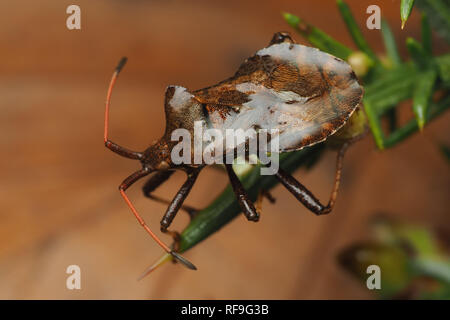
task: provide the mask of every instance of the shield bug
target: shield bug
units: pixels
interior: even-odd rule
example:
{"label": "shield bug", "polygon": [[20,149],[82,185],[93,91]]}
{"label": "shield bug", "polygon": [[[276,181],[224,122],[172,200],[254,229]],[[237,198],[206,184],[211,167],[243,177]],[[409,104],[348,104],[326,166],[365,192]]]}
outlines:
{"label": "shield bug", "polygon": [[[274,35],[268,46],[260,50],[253,56],[245,60],[233,76],[212,86],[194,91],[178,86],[170,86],[166,89],[165,98],[166,129],[164,135],[142,152],[131,151],[112,142],[108,137],[108,124],[111,93],[119,73],[126,62],[126,58],[122,59],[115,70],[109,86],[106,103],[104,141],[107,148],[124,157],[141,161],[142,168],[125,179],[119,186],[120,193],[140,223],[150,235],[164,250],[190,269],[196,269],[194,265],[163,243],[147,225],[124,192],[136,181],[153,173],[143,188],[144,194],[150,198],[165,201],[152,195],[153,191],[173,174],[174,170],[183,170],[187,175],[187,179],[170,203],[161,221],[161,232],[170,232],[168,228],[189,193],[205,163],[195,164],[174,164],[171,154],[178,141],[172,141],[171,134],[175,129],[184,129],[193,134],[195,121],[201,121],[206,127],[220,130],[231,129],[278,129],[278,152],[287,152],[301,149],[323,141],[333,134],[344,125],[362,100],[363,90],[351,68],[345,61],[311,47],[296,44],[288,34],[279,32]],[[328,205],[324,205],[304,186],[280,167],[274,175],[300,202],[317,215],[326,214],[332,210],[335,203],[340,180],[343,156],[349,143],[345,143],[338,153],[335,181]],[[258,221],[259,214],[232,168],[232,164],[226,163],[225,165],[231,184],[244,215],[251,221]],[[234,154],[234,150],[224,150],[228,155],[230,151]]]}

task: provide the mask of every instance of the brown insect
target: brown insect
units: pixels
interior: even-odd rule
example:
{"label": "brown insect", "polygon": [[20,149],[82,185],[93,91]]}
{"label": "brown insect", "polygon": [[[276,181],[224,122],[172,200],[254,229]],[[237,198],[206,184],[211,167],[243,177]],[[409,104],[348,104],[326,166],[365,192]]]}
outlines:
{"label": "brown insect", "polygon": [[[196,269],[194,265],[163,243],[145,223],[127,196],[125,192],[134,182],[154,172],[143,188],[144,194],[159,201],[167,202],[150,194],[171,176],[175,170],[184,170],[188,177],[169,205],[161,221],[161,231],[169,233],[176,237],[176,233],[169,231],[168,228],[185,200],[205,164],[174,164],[171,158],[171,152],[177,142],[170,139],[174,129],[183,128],[193,133],[195,121],[203,121],[208,128],[224,129],[270,129],[277,128],[279,132],[279,152],[287,152],[301,149],[323,141],[343,126],[355,110],[362,99],[363,92],[351,67],[344,61],[314,48],[296,44],[287,33],[276,33],[270,42],[269,46],[260,50],[253,56],[247,59],[233,76],[213,86],[190,92],[185,88],[177,86],[168,86],[165,95],[166,130],[162,137],[142,152],[131,151],[116,144],[108,139],[108,125],[110,100],[113,87],[120,71],[126,62],[126,57],[121,60],[114,73],[108,90],[106,103],[104,141],[107,148],[124,157],[141,161],[142,168],[125,179],[119,186],[120,193],[140,223],[157,243],[168,253],[190,269]],[[334,187],[328,204],[324,205],[305,187],[288,173],[279,168],[275,176],[300,202],[317,215],[326,214],[332,210],[336,200],[340,179],[343,156],[348,143],[339,150]],[[251,221],[258,221],[259,214],[233,170],[231,163],[225,165],[231,184],[244,215]],[[192,213],[192,208],[184,207],[187,211]]]}

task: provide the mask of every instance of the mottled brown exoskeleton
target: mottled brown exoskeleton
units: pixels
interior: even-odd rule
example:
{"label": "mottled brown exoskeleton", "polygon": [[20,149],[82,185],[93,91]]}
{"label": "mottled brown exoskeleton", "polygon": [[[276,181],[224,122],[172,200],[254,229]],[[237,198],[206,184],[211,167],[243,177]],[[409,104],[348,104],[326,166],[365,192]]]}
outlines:
{"label": "mottled brown exoskeleton", "polygon": [[[106,147],[122,156],[141,161],[142,168],[125,179],[119,186],[119,191],[140,223],[160,246],[188,268],[195,270],[195,266],[166,245],[155,235],[140,216],[125,193],[134,182],[154,172],[143,188],[144,194],[149,197],[164,202],[165,200],[152,195],[153,191],[173,174],[174,170],[186,171],[187,179],[168,206],[167,210],[161,221],[161,231],[166,232],[190,191],[204,165],[175,165],[171,159],[171,151],[178,141],[171,141],[171,133],[178,128],[183,128],[193,132],[194,121],[204,121],[207,127],[221,130],[258,128],[279,130],[279,152],[287,152],[297,150],[323,141],[343,126],[355,110],[362,99],[363,92],[351,67],[344,61],[314,48],[296,44],[287,33],[275,33],[268,47],[259,50],[254,56],[247,59],[233,76],[213,86],[191,92],[180,86],[168,86],[165,96],[166,131],[162,137],[142,152],[131,151],[116,144],[108,139],[108,120],[111,92],[120,71],[126,62],[125,57],[121,60],[115,71],[108,90],[106,105],[104,139]],[[329,213],[333,209],[339,186],[343,155],[348,144],[344,144],[338,153],[334,187],[328,204],[324,205],[305,187],[289,174],[280,168],[275,176],[300,202],[317,215]],[[234,172],[231,164],[225,164],[230,181],[240,206],[248,220],[258,221],[259,214]],[[192,208],[184,207],[187,212],[192,213]]]}

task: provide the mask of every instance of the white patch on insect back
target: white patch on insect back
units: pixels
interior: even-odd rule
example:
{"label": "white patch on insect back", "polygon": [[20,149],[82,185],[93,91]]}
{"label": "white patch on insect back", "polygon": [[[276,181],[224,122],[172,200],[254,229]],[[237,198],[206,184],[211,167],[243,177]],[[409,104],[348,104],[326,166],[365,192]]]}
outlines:
{"label": "white patch on insect back", "polygon": [[296,93],[291,91],[279,91],[252,83],[243,83],[236,85],[236,89],[241,92],[248,94],[249,101],[243,104],[239,110],[239,116],[235,117],[231,116],[224,119],[217,117],[213,126],[224,132],[228,129],[241,129],[246,130],[251,128],[264,129],[266,130],[277,129],[276,136],[279,136],[279,149],[284,150],[300,144],[303,139],[316,134],[322,129],[320,124],[313,121],[319,116],[323,119],[332,120],[335,116],[334,114],[326,115],[323,114],[324,110],[321,106],[319,101],[311,100]]}
{"label": "white patch on insect back", "polygon": [[262,49],[257,52],[256,55],[263,56],[271,56],[272,58],[279,59],[290,62],[296,62],[305,52],[303,51],[316,51],[313,53],[321,52],[317,49],[297,44],[283,43],[279,44],[274,44],[268,47]]}
{"label": "white patch on insect back", "polygon": [[266,130],[277,129],[272,138],[280,134],[282,139],[283,132],[288,132],[290,128],[294,127],[296,131],[302,131],[303,134],[294,134],[293,137],[300,140],[306,135],[316,130],[316,126],[311,122],[307,122],[303,120],[308,118],[309,109],[306,105],[308,98],[291,91],[278,91],[259,85],[252,83],[243,83],[236,85],[236,89],[241,92],[248,94],[249,101],[243,104],[239,109],[239,117],[228,117],[222,120],[219,116],[214,118],[219,122],[216,127],[225,134],[225,130],[230,129],[236,130],[241,129],[245,130],[250,129],[264,129]]}
{"label": "white patch on insect back", "polygon": [[348,63],[334,56],[320,50],[316,48],[305,46],[299,44],[281,43],[279,44],[274,44],[268,47],[262,49],[257,52],[256,55],[263,56],[269,56],[276,60],[281,60],[288,64],[295,64],[300,69],[307,64],[313,61],[307,57],[314,57],[315,64],[323,66],[329,61],[334,61],[339,62],[333,65],[335,72],[341,74],[353,71]]}
{"label": "white patch on insect back", "polygon": [[174,94],[168,103],[175,111],[184,108],[187,104],[188,106],[190,99],[194,97],[193,96],[192,94],[188,92],[186,88],[179,86],[171,86],[168,88],[172,87],[175,88]]}
{"label": "white patch on insect back", "polygon": [[[286,108],[292,110],[296,108],[296,106],[290,102],[296,101],[296,104],[300,103],[301,104],[306,103],[310,97],[304,97],[292,91],[277,91],[273,89],[247,82],[236,85],[236,89],[241,92],[248,94],[249,101],[242,105],[252,108],[260,107],[260,108],[276,106]],[[294,110],[301,112],[301,108],[297,108],[299,110]]]}

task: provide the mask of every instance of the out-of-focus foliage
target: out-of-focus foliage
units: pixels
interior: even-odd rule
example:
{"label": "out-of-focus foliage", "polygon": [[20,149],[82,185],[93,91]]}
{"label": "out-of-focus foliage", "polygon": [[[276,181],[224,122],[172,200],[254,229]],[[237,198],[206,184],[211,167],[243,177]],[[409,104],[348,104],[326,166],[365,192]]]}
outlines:
{"label": "out-of-focus foliage", "polygon": [[430,18],[430,23],[440,36],[444,39],[450,44],[450,4],[448,0],[416,0],[415,3],[420,10]]}
{"label": "out-of-focus foliage", "polygon": [[441,246],[434,232],[424,227],[392,222],[384,218],[378,218],[370,224],[371,240],[354,244],[343,250],[338,256],[338,260],[342,266],[365,285],[368,277],[367,268],[371,265],[376,265],[380,267],[381,288],[372,290],[381,298],[386,299],[450,299],[450,259]]}

